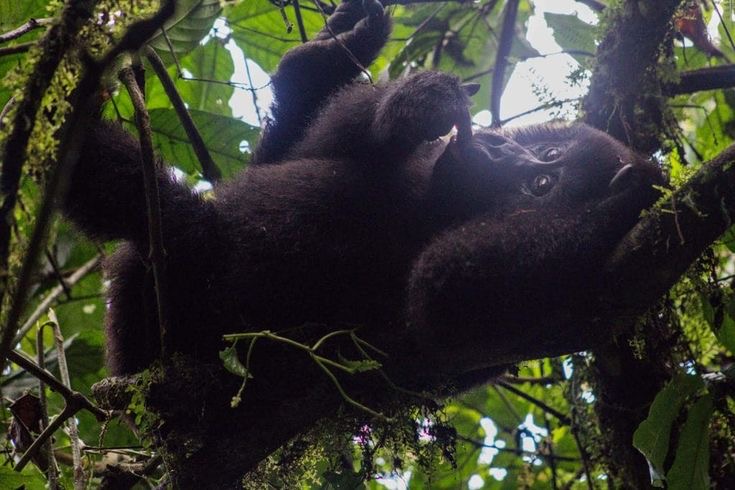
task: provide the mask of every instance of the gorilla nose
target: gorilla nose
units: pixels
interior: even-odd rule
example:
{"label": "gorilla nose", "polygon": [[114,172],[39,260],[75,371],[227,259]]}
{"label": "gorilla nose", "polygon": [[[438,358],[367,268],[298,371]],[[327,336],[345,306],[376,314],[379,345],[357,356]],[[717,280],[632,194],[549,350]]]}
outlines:
{"label": "gorilla nose", "polygon": [[665,186],[667,182],[665,177],[658,166],[648,161],[637,161],[634,163],[629,163],[622,166],[611,179],[609,183],[609,187],[612,193],[617,193],[633,186]]}
{"label": "gorilla nose", "polygon": [[632,180],[635,179],[635,172],[633,164],[626,164],[615,174],[609,183],[609,187],[614,194],[628,187],[632,184]]}

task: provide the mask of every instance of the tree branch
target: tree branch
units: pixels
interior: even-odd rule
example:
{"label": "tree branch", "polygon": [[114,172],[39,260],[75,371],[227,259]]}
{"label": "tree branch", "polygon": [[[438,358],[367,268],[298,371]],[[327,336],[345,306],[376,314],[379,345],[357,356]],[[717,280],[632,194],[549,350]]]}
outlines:
{"label": "tree branch", "polygon": [[508,57],[510,53],[515,32],[515,24],[518,12],[519,0],[509,0],[506,5],[497,53],[494,68],[492,73],[491,96],[490,110],[492,117],[492,124],[496,127],[500,125],[500,104],[505,82],[505,75],[508,63]]}
{"label": "tree branch", "polygon": [[626,0],[611,20],[606,33],[597,50],[597,62],[591,80],[590,89],[583,103],[586,122],[608,133],[640,151],[654,151],[660,143],[656,135],[651,136],[649,127],[663,128],[660,111],[647,110],[656,102],[660,86],[654,70],[649,70],[658,64],[661,46],[670,31],[671,19],[681,0],[662,0],[655,3]]}
{"label": "tree branch", "polygon": [[[31,315],[26,320],[18,332],[12,344],[18,344],[31,329],[42,315],[47,312],[54,302],[65,290],[64,285],[59,284],[50,291],[38,305]],[[91,259],[80,267],[65,280],[65,286],[70,287],[77,283],[91,272],[96,269],[101,261],[101,256],[97,255]]]}
{"label": "tree branch", "polygon": [[735,64],[724,65],[693,70],[681,73],[679,82],[664,86],[665,93],[668,95],[674,95],[689,94],[709,90],[730,88],[735,86]]}
{"label": "tree branch", "polygon": [[12,30],[0,35],[0,44],[18,38],[35,29],[47,26],[52,24],[52,19],[43,18],[36,19],[32,18],[20,26]]}
{"label": "tree branch", "polygon": [[159,192],[157,178],[157,165],[154,152],[151,134],[150,120],[142,93],[132,68],[126,67],[121,70],[120,79],[126,87],[133,103],[141,148],[142,166],[147,214],[149,245],[149,255],[153,272],[159,327],[162,359],[166,360],[171,353],[169,348],[168,331],[167,291],[165,268],[165,252],[163,242],[162,224]]}
{"label": "tree branch", "polygon": [[[10,250],[12,223],[12,214],[15,207],[27,146],[42,99],[61,60],[67,51],[74,43],[74,39],[85,21],[92,15],[92,11],[99,0],[70,0],[62,12],[60,21],[49,29],[46,34],[39,42],[39,59],[23,90],[24,97],[19,101],[12,123],[12,127],[4,146],[4,156],[0,173],[0,260],[0,275],[4,276],[3,282],[0,286],[0,305],[2,305],[9,286],[8,259]],[[2,328],[0,343],[0,372],[4,366],[4,358],[10,349],[10,342],[15,335],[15,326],[11,317]]]}
{"label": "tree branch", "polygon": [[202,168],[202,174],[207,181],[214,183],[221,179],[221,173],[212,158],[185,104],[177,90],[173,81],[169,75],[163,62],[154,49],[149,46],[145,48],[145,55],[154,70],[175,110],[190,141]]}
{"label": "tree branch", "polygon": [[[65,196],[69,176],[79,157],[80,144],[84,136],[87,119],[93,111],[91,96],[97,91],[103,72],[122,52],[138,50],[163,24],[175,11],[175,0],[166,0],[157,13],[150,18],[131,25],[119,42],[111,48],[101,61],[88,60],[85,72],[74,94],[73,108],[61,137],[58,154],[58,162],[51,173],[18,278],[13,297],[2,329],[0,343],[0,373],[4,367],[5,359],[17,330],[17,324],[24,307],[37,257],[44,246],[48,227],[58,202]],[[62,56],[61,52],[51,68],[40,63],[27,86],[24,98],[19,105],[11,134],[7,141],[0,180],[0,194],[4,197],[0,209],[0,272],[5,273],[5,282],[0,290],[0,305],[6,292],[8,284],[8,258],[11,233],[12,214],[15,204],[27,143],[33,123],[39,103]],[[46,36],[52,38],[51,44],[60,44],[59,36],[71,43],[68,33],[51,37],[53,27]],[[81,8],[80,3],[86,6],[89,1],[71,0],[70,7]],[[60,24],[64,24],[66,9]],[[81,22],[72,15],[72,21]],[[32,98],[36,103],[29,103]]]}
{"label": "tree branch", "polygon": [[28,42],[6,47],[0,47],[0,57],[26,52],[37,43],[32,41]]}

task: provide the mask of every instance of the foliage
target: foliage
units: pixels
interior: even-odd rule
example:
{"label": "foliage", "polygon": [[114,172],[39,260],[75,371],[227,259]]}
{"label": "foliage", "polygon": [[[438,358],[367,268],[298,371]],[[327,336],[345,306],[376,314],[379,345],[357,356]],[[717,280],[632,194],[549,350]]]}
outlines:
{"label": "foliage", "polygon": [[[262,485],[313,488],[487,488],[586,488],[610,478],[594,410],[599,393],[582,372],[593,355],[585,354],[529,362],[497,384],[480,387],[447,400],[441,409],[413,409],[391,415],[397,419],[368,427],[347,416],[329,427],[320,426],[276,452],[245,483],[255,489]],[[734,227],[669,295],[669,311],[682,337],[672,355],[678,375],[660,391],[631,442],[650,462],[652,482],[672,488],[709,488],[710,480],[725,481],[734,471],[733,392],[735,351],[735,231]],[[300,22],[290,2],[261,0],[229,1],[180,1],[176,15],[151,43],[167,63],[168,70],[222,176],[229,178],[244,167],[259,135],[259,122],[267,115],[270,90],[265,72],[272,72],[286,51],[300,42],[300,27],[309,38],[324,25],[322,14],[311,2],[302,2]],[[478,113],[489,109],[492,74],[505,1],[483,0],[476,2],[430,2],[389,7],[395,22],[392,39],[369,73],[374,80],[399,77],[426,68],[449,71],[482,85],[473,110]],[[102,324],[105,283],[97,270],[69,284],[69,276],[101,251],[60,220],[53,224],[24,314],[27,319],[50,296],[66,339],[65,348],[73,388],[88,396],[93,383],[104,377]],[[730,89],[680,95],[670,101],[673,123],[667,129],[668,153],[658,155],[678,182],[730,144],[735,136],[735,92]],[[36,122],[14,219],[15,241],[12,265],[17,269],[43,197],[39,185],[46,179],[58,145],[57,132],[68,116],[70,97],[81,71],[81,50],[69,50],[46,95]],[[510,60],[511,68],[527,69],[526,60],[546,56],[548,49],[532,44],[528,35],[542,21],[551,28],[558,46],[572,54],[548,56],[558,63],[582,63],[581,71],[595,62],[586,53],[594,52],[604,32],[573,13],[534,11],[533,2],[523,0],[519,11]],[[208,188],[192,145],[156,75],[150,69],[145,72],[145,89],[156,149],[185,178],[206,192]],[[87,444],[85,470],[94,487],[101,476],[95,465],[114,452],[128,462],[151,453],[123,423],[101,424],[84,411],[78,413],[80,438]],[[156,10],[158,1],[104,0],[81,34],[79,44],[99,57],[131,22]],[[46,28],[40,28],[0,45],[0,108],[5,108],[0,133],[4,138],[23,86],[39,56],[36,48],[10,55],[1,49],[39,40]],[[56,0],[0,0],[0,34],[35,18],[58,16],[62,3]],[[674,74],[719,64],[686,41],[676,40],[663,58]],[[112,72],[108,78],[112,103],[105,105],[106,116],[119,118],[134,132],[132,102]],[[43,488],[46,479],[35,466],[18,474],[5,465],[0,466],[0,488]],[[15,366],[1,375],[4,399],[15,399],[27,390],[38,390],[37,379]],[[728,40],[734,21],[705,9],[704,19],[716,28],[714,41],[727,58],[735,60],[735,47]],[[222,355],[230,369],[246,379],[252,375],[231,351]],[[37,329],[30,328],[17,347],[35,356]],[[63,398],[48,389],[48,413],[56,416],[63,407]],[[140,391],[131,402],[131,415],[144,421],[146,414]],[[58,373],[58,352],[49,348],[42,354],[50,370]],[[54,446],[68,455],[69,435],[57,430]],[[62,480],[71,481],[72,467],[62,465]],[[3,401],[2,424],[10,425],[11,416]],[[537,93],[552,93],[554,88],[537,85]],[[49,331],[43,334],[46,346],[54,344]],[[528,97],[508,89],[507,97]],[[326,360],[345,367],[348,360]],[[161,474],[151,472],[144,477],[156,480]]]}

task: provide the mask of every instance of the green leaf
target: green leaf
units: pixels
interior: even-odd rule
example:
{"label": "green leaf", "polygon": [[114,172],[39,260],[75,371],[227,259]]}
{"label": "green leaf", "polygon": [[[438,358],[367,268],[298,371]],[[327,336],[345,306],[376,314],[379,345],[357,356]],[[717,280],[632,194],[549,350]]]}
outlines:
{"label": "green leaf", "polygon": [[664,478],[664,461],[669,450],[669,443],[671,427],[686,399],[703,387],[703,381],[697,376],[679,374],[658,393],[651,406],[648,417],[642,422],[634,433],[633,444],[648,460],[652,484],[653,486],[662,487]]}
{"label": "green leaf", "polygon": [[163,29],[171,44],[170,47],[162,32],[148,40],[148,45],[157,50],[164,59],[171,59],[170,55],[171,51],[176,55],[187,53],[197,47],[199,43],[210,31],[221,11],[220,0],[177,0],[175,14],[164,25]]}
{"label": "green leaf", "polygon": [[[191,110],[190,113],[212,157],[225,177],[229,177],[244,167],[247,159],[245,154],[240,148],[241,142],[246,142],[250,148],[254,147],[256,141],[259,134],[259,129],[239,120],[210,113],[195,110]],[[183,171],[191,175],[198,173],[200,169],[199,162],[177,115],[173,109],[152,109],[150,113],[154,144],[161,155],[166,161],[176,164]]]}
{"label": "green leaf", "polygon": [[735,313],[735,297],[723,297],[718,295],[711,299],[704,294],[700,294],[700,299],[702,303],[702,311],[705,319],[713,332],[720,343],[735,354],[735,319],[732,318]]}
{"label": "green leaf", "polygon": [[735,252],[735,227],[731,227],[721,236],[720,240],[729,250],[731,252]]}
{"label": "green leaf", "polygon": [[[563,50],[572,51],[581,51],[593,54],[596,52],[595,36],[596,32],[596,27],[586,23],[581,20],[575,15],[556,14],[547,12],[543,15],[548,25],[553,31],[554,38]],[[583,64],[589,61],[589,57],[571,53],[570,54],[573,58],[581,64]]]}
{"label": "green leaf", "polygon": [[[288,30],[281,13],[280,9],[267,0],[247,0],[228,10],[226,14],[233,32],[232,37],[236,44],[243,50],[245,57],[253,60],[267,72],[273,72],[286,51],[301,44],[300,36],[293,11],[293,7],[289,5],[284,8],[284,12],[292,28]],[[324,20],[318,12],[302,9],[301,13],[307,35],[310,38],[324,26]]]}
{"label": "green leaf", "polygon": [[694,403],[688,413],[687,419],[682,429],[673,465],[667,474],[668,490],[706,490],[710,489],[709,468],[710,449],[709,444],[709,424],[713,409],[713,398],[712,394],[707,394]]}
{"label": "green leaf", "polygon": [[44,490],[46,486],[45,478],[33,467],[29,465],[21,472],[17,472],[8,466],[0,466],[0,490]]}
{"label": "green leaf", "polygon": [[236,344],[234,344],[219,352],[219,357],[223,362],[225,368],[230,372],[238,376],[245,378],[252,378],[252,377],[247,368],[243,365],[239,359]]}
{"label": "green leaf", "polygon": [[355,373],[357,373],[380,369],[382,365],[380,362],[371,359],[357,360],[349,360],[344,358],[340,356],[340,363]]}
{"label": "green leaf", "polygon": [[46,11],[46,6],[49,0],[0,0],[0,32],[5,32],[13,29],[33,18],[40,18],[48,15]]}
{"label": "green leaf", "polygon": [[234,92],[234,87],[225,83],[217,82],[229,82],[234,74],[234,64],[230,52],[226,50],[221,39],[213,36],[207,43],[180,60],[181,68],[191,73],[193,77],[199,80],[177,80],[177,89],[187,103],[189,108],[202,111],[219,114],[225,116],[231,116],[231,109],[228,103]]}

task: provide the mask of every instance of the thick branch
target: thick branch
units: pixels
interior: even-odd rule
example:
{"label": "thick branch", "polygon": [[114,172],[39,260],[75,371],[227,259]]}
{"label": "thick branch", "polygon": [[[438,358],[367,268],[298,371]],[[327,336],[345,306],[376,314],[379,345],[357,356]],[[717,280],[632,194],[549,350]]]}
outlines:
{"label": "thick branch", "polygon": [[693,70],[681,73],[679,82],[665,86],[664,89],[668,95],[676,95],[696,93],[702,91],[729,88],[735,86],[735,65],[730,64]]}
{"label": "thick branch", "polygon": [[[655,97],[657,82],[651,68],[657,66],[662,44],[669,33],[672,17],[681,0],[662,0],[658,2],[641,2],[629,0],[623,3],[620,12],[614,16],[597,52],[597,63],[591,80],[590,89],[583,105],[586,122],[639,149],[650,150],[655,143],[645,137],[648,132],[639,130],[649,124],[660,127],[660,114],[649,111],[635,109],[648,106],[646,97]],[[641,112],[648,117],[642,119]]]}
{"label": "thick branch", "polygon": [[694,260],[733,223],[735,216],[735,144],[702,167],[690,181],[675,192],[666,206],[648,213],[620,244],[607,265],[606,272],[610,279],[611,291],[609,303],[619,317],[633,317],[641,313],[668,290],[687,269]]}

